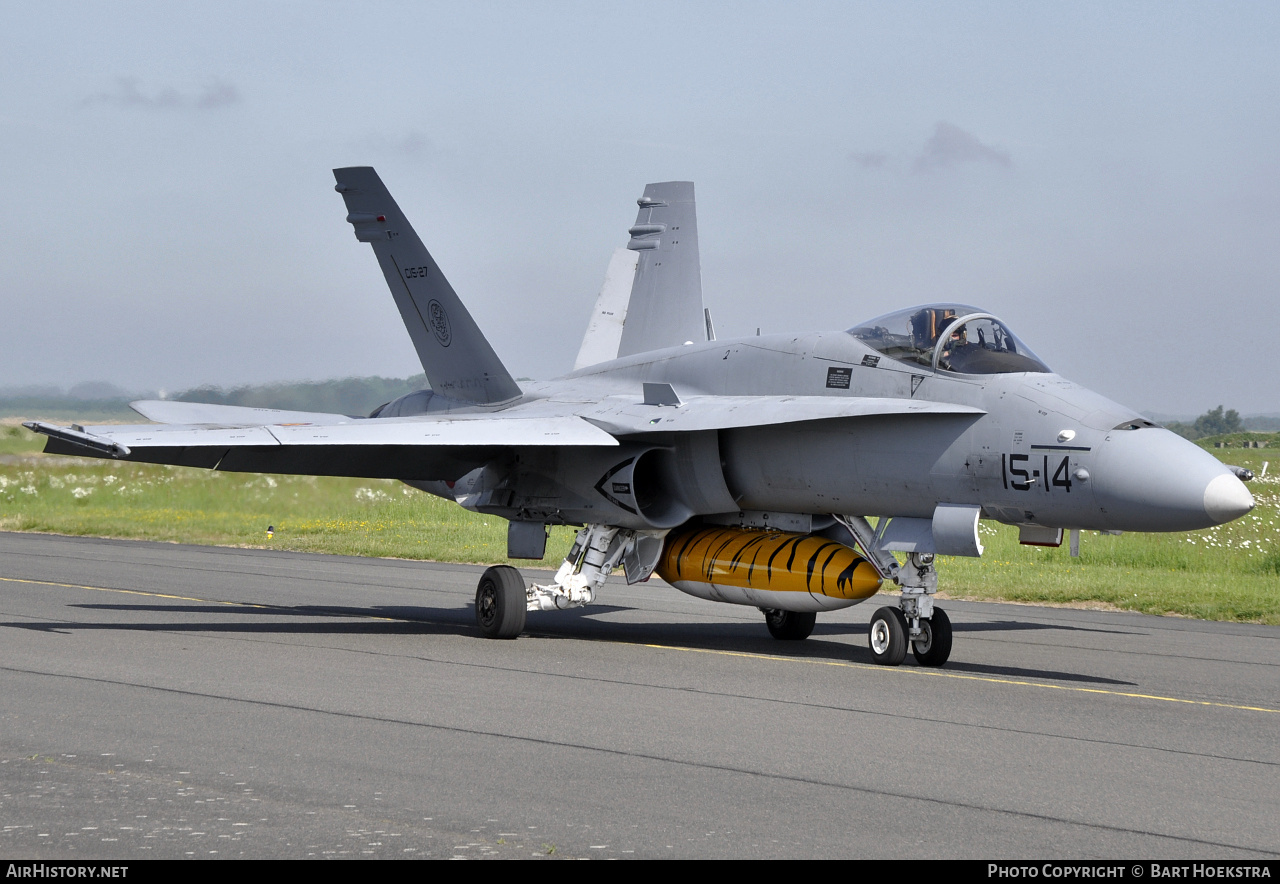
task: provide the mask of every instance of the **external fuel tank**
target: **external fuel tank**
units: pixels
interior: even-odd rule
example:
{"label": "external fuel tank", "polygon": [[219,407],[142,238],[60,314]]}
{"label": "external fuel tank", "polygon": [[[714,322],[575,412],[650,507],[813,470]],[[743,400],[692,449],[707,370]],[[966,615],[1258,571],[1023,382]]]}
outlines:
{"label": "external fuel tank", "polygon": [[853,605],[877,593],[882,581],[874,567],[849,546],[817,536],[765,530],[701,526],[668,534],[656,573],[681,591],[705,599],[764,608],[803,612],[835,610]]}

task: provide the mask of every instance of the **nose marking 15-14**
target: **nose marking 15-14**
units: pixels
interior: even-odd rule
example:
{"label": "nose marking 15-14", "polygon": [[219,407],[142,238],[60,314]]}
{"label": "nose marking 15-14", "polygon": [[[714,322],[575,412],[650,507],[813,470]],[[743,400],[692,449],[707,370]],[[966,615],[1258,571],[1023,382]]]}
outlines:
{"label": "nose marking 15-14", "polygon": [[1026,469],[1024,465],[1032,463],[1030,454],[1013,453],[1001,455],[1003,488],[1026,491],[1043,482],[1044,491],[1051,492],[1055,488],[1063,488],[1068,494],[1071,490],[1072,482],[1070,468],[1070,455],[1064,455],[1051,473],[1050,468],[1050,455],[1043,454],[1040,469]]}

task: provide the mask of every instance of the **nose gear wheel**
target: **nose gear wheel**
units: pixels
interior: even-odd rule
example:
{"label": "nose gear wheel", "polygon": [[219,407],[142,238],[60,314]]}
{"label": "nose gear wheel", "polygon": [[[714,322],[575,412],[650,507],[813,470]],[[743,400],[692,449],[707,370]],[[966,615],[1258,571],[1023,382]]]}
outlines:
{"label": "nose gear wheel", "polygon": [[881,665],[898,666],[905,658],[907,647],[907,626],[905,617],[898,608],[886,606],[877,610],[870,623],[869,634],[869,642],[874,662]]}
{"label": "nose gear wheel", "polygon": [[912,651],[918,663],[923,666],[937,667],[943,665],[949,657],[952,647],[952,628],[947,614],[940,608],[934,606],[932,618],[919,620],[920,635],[912,640]]}

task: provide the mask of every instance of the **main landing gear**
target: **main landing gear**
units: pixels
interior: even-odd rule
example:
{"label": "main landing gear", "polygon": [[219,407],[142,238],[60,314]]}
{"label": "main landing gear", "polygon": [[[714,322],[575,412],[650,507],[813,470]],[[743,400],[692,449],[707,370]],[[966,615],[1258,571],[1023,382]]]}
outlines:
{"label": "main landing gear", "polygon": [[809,637],[816,625],[816,612],[796,612],[777,609],[762,609],[768,630],[774,639],[793,641],[803,640]]}
{"label": "main landing gear", "polygon": [[494,566],[485,571],[477,587],[475,608],[477,624],[482,634],[489,638],[514,639],[525,629],[527,611],[559,610],[583,606],[591,602],[611,572],[621,564],[625,569],[629,583],[645,579],[652,573],[662,549],[662,533],[633,531],[591,523],[580,530],[567,556],[550,584],[526,585],[518,569],[508,566]]}

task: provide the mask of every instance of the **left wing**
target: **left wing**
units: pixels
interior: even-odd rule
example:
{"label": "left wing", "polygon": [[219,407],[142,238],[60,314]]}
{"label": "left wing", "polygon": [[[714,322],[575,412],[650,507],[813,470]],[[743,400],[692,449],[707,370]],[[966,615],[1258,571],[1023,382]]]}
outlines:
{"label": "left wing", "polygon": [[580,418],[516,417],[508,418],[483,415],[470,416],[389,418],[385,419],[349,419],[332,422],[295,422],[257,426],[220,426],[208,424],[157,424],[100,426],[78,431],[39,422],[23,424],[37,433],[107,452],[117,451],[123,459],[138,449],[183,446],[221,447],[335,445],[380,446],[610,446],[619,444],[612,436]]}
{"label": "left wing", "polygon": [[[276,412],[272,415],[305,419],[263,422],[260,409],[204,405],[189,410],[207,419],[199,423],[61,427],[33,420],[23,425],[49,437],[45,452],[246,472],[349,476],[419,480],[452,480],[514,448],[529,446],[617,446],[612,435],[573,415],[498,416],[481,413],[367,419],[325,414]],[[244,422],[245,412],[256,412],[257,422]]]}

